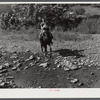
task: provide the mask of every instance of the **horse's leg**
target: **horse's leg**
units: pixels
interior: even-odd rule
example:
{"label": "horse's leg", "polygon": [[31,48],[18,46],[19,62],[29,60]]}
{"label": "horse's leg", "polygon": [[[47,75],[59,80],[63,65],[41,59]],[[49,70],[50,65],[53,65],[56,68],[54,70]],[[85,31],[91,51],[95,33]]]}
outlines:
{"label": "horse's leg", "polygon": [[42,54],[44,52],[43,49],[43,45],[41,43],[41,48]]}
{"label": "horse's leg", "polygon": [[47,45],[44,46],[45,50],[45,57],[47,57]]}
{"label": "horse's leg", "polygon": [[52,56],[52,49],[51,45],[49,45],[50,51],[50,59]]}

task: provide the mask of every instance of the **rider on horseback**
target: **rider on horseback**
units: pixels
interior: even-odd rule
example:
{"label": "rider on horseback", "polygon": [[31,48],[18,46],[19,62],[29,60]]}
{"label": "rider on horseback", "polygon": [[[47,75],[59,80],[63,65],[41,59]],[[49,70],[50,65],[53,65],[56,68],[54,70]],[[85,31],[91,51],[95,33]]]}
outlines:
{"label": "rider on horseback", "polygon": [[51,44],[53,44],[52,40],[53,38],[53,36],[50,31],[48,23],[44,21],[44,20],[43,18],[41,25],[41,34],[40,32],[39,39],[41,39],[42,38],[44,33],[46,32],[48,36],[49,42]]}

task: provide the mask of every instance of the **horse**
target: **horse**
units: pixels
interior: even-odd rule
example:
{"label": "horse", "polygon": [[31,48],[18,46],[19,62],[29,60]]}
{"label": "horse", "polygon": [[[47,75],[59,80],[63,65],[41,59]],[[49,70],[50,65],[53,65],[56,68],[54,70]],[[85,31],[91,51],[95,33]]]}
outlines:
{"label": "horse", "polygon": [[45,31],[41,33],[40,33],[39,37],[41,48],[42,54],[43,52],[46,58],[47,56],[47,46],[49,46],[50,52],[50,59],[52,55],[52,49],[51,45],[54,44],[52,42],[53,36],[49,31]]}

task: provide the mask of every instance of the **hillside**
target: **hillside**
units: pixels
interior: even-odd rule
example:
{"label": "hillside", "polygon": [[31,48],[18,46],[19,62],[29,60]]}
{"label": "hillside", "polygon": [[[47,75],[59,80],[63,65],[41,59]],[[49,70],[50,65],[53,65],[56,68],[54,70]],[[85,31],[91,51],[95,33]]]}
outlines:
{"label": "hillside", "polygon": [[[46,59],[43,54],[42,52],[41,54],[41,50],[39,41],[38,36],[40,32],[41,31],[33,27],[32,27],[28,29],[22,28],[22,29],[18,31],[14,30],[10,31],[8,30],[4,30],[0,29],[0,88],[100,88],[100,34],[83,34],[74,30],[64,32],[61,30],[56,30],[56,29],[52,31],[54,38],[52,48],[53,50],[52,54],[52,58],[47,57]],[[90,6],[81,6],[86,9],[86,13],[94,14],[96,15],[100,14],[99,8],[95,8],[95,7],[88,5]],[[10,5],[1,5],[0,12],[10,10]]]}

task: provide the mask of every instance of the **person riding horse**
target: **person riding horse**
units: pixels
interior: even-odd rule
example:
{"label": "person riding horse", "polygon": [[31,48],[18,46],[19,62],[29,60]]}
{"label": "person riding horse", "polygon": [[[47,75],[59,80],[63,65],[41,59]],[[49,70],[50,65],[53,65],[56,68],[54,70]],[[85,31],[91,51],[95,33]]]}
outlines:
{"label": "person riding horse", "polygon": [[45,57],[47,53],[47,44],[50,48],[50,56],[51,58],[52,47],[51,49],[51,44],[53,44],[52,40],[53,38],[53,36],[50,31],[48,23],[43,20],[41,24],[41,31],[39,35],[40,45],[41,43],[41,47],[42,53],[44,48],[45,52]]}
{"label": "person riding horse", "polygon": [[49,42],[49,44],[53,44],[52,39],[53,39],[53,35],[51,34],[50,29],[48,23],[43,21],[41,24],[41,32],[39,36],[39,38],[40,40],[42,36],[43,38],[43,33],[45,33],[46,32],[48,36]]}

